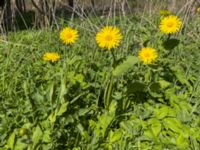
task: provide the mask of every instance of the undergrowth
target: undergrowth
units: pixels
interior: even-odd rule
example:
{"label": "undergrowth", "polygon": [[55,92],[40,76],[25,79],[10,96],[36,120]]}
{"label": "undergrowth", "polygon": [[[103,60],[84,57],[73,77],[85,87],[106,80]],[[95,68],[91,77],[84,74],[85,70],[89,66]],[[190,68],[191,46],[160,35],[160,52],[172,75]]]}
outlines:
{"label": "undergrowth", "polygon": [[[200,57],[199,18],[194,18],[184,26],[181,32],[171,37],[172,40],[168,41],[167,37],[160,33],[158,27],[160,21],[158,17],[147,18],[134,16],[107,20],[104,18],[98,19],[91,19],[67,23],[62,26],[67,26],[70,24],[80,32],[78,41],[74,45],[70,46],[63,45],[59,40],[59,31],[55,30],[32,30],[13,33],[9,33],[7,37],[2,37],[0,43],[0,149],[14,149],[18,150],[27,149],[42,149],[46,150],[51,149],[72,149],[76,150],[83,149],[128,149],[152,149],[156,150],[167,149],[199,150],[200,144],[200,90],[199,85],[200,81],[199,72],[200,63],[199,62]],[[113,65],[113,59],[110,52],[99,49],[95,41],[95,35],[99,28],[107,24],[116,25],[121,29],[123,36],[123,40],[121,46],[113,51],[117,60]],[[151,65],[144,65],[137,59],[138,51],[144,46],[151,46],[158,50],[160,54],[156,63]],[[58,62],[54,63],[45,62],[42,58],[44,53],[52,51],[58,53],[62,56]]]}

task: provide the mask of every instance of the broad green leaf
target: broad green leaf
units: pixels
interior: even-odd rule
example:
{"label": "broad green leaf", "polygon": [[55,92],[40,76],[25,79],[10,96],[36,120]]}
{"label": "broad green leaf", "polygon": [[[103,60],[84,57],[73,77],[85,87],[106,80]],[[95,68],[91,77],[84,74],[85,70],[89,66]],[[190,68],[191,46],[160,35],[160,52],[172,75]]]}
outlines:
{"label": "broad green leaf", "polygon": [[75,77],[76,80],[81,83],[83,82],[84,78],[83,74],[77,74]]}
{"label": "broad green leaf", "polygon": [[34,147],[38,144],[41,139],[42,141],[43,135],[43,133],[40,127],[38,126],[37,126],[34,131],[33,134],[32,138]]}
{"label": "broad green leaf", "polygon": [[148,130],[144,130],[144,136],[149,139],[151,140],[155,138],[155,136],[152,131],[151,129],[146,129]]}
{"label": "broad green leaf", "polygon": [[113,133],[112,129],[109,134],[109,142],[112,143],[113,143],[120,140],[122,136],[122,134],[123,134],[121,130],[115,130]]}
{"label": "broad green leaf", "polygon": [[105,132],[108,127],[112,121],[113,119],[113,117],[108,114],[105,113],[100,116],[98,118],[99,123],[98,124],[99,126],[102,130],[102,134],[104,137],[105,133]]}
{"label": "broad green leaf", "polygon": [[23,150],[27,149],[28,145],[25,143],[23,143],[21,139],[17,139],[15,146],[15,149],[13,150]]}
{"label": "broad green leaf", "polygon": [[7,143],[7,147],[11,149],[12,150],[13,150],[15,145],[14,146],[15,142],[15,138],[16,136],[14,132],[9,136]]}
{"label": "broad green leaf", "polygon": [[169,109],[168,106],[163,106],[163,107],[156,109],[154,109],[154,114],[157,119],[161,119],[165,118],[168,114]]}
{"label": "broad green leaf", "polygon": [[109,107],[109,113],[112,115],[114,115],[117,107],[117,102],[116,101],[112,101]]}
{"label": "broad green leaf", "polygon": [[44,96],[37,92],[38,93],[34,93],[32,97],[33,99],[39,101],[43,101],[44,100]]}
{"label": "broad green leaf", "polygon": [[159,143],[161,144],[157,144],[153,146],[153,150],[162,150],[163,148],[163,144]]}
{"label": "broad green leaf", "polygon": [[135,56],[129,56],[124,62],[116,67],[113,71],[113,75],[117,77],[122,75],[127,72],[131,67],[132,69],[134,65],[139,62],[139,59]]}
{"label": "broad green leaf", "polygon": [[151,118],[153,119],[149,119],[148,121],[151,126],[151,129],[155,137],[157,137],[159,134],[161,130],[161,124],[159,120],[155,118]]}
{"label": "broad green leaf", "polygon": [[160,80],[159,83],[161,88],[164,89],[165,89],[171,85],[171,83],[167,81],[163,80]]}
{"label": "broad green leaf", "polygon": [[90,108],[81,108],[80,110],[79,108],[78,114],[79,116],[83,116],[91,110]]}
{"label": "broad green leaf", "polygon": [[185,138],[181,133],[177,138],[176,140],[176,144],[179,149],[189,149],[189,140]]}
{"label": "broad green leaf", "polygon": [[66,103],[62,103],[59,110],[56,114],[58,116],[60,116],[67,111],[68,102],[64,102]]}
{"label": "broad green leaf", "polygon": [[66,124],[71,123],[73,123],[75,121],[72,115],[68,115],[66,118]]}
{"label": "broad green leaf", "polygon": [[48,143],[52,142],[51,141],[51,131],[49,129],[44,132],[42,141]]}
{"label": "broad green leaf", "polygon": [[56,115],[55,112],[53,112],[48,116],[50,117],[48,117],[51,123],[55,123],[56,119]]}
{"label": "broad green leaf", "polygon": [[178,133],[182,133],[183,132],[182,127],[182,125],[178,119],[174,118],[166,118],[162,121],[164,121],[164,125],[166,129],[170,129],[175,132]]}

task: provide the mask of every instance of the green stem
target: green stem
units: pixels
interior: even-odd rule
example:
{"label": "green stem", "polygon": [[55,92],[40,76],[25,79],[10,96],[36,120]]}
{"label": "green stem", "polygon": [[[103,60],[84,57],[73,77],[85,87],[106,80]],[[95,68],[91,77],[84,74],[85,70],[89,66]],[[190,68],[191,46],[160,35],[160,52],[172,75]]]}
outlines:
{"label": "green stem", "polygon": [[111,49],[111,53],[113,58],[113,64],[115,64],[116,60],[116,58],[113,51]]}
{"label": "green stem", "polygon": [[106,87],[104,98],[104,104],[106,109],[109,109],[109,106],[111,102],[112,98],[113,84],[113,77],[111,74],[110,80],[108,82],[107,89]]}

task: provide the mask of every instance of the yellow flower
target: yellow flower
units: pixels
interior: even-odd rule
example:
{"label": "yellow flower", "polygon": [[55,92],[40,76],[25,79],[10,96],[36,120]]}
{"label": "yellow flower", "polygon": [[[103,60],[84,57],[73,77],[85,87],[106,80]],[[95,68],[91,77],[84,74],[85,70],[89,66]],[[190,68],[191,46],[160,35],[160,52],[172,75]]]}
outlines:
{"label": "yellow flower", "polygon": [[171,15],[167,17],[166,17],[161,20],[160,27],[161,32],[165,33],[166,34],[170,34],[178,32],[182,24],[182,21],[176,16]]}
{"label": "yellow flower", "polygon": [[99,46],[99,47],[109,49],[107,50],[111,50],[113,48],[117,48],[115,47],[119,46],[120,42],[122,38],[122,36],[119,29],[116,27],[111,26],[107,26],[103,28],[97,33],[96,37],[96,41]]}
{"label": "yellow flower", "polygon": [[60,33],[60,38],[63,42],[65,44],[72,44],[76,42],[78,38],[78,31],[73,29],[69,27],[67,27],[63,29]]}
{"label": "yellow flower", "polygon": [[51,52],[47,52],[49,53],[45,53],[43,56],[43,60],[48,61],[55,62],[59,60],[60,59],[60,55],[57,53]]}
{"label": "yellow flower", "polygon": [[160,10],[160,15],[165,16],[171,15],[173,13],[167,10]]}
{"label": "yellow flower", "polygon": [[146,48],[142,48],[139,53],[139,59],[145,64],[150,64],[156,60],[158,56],[158,55],[155,49],[148,47],[144,47]]}
{"label": "yellow flower", "polygon": [[200,12],[200,7],[198,7],[197,10],[197,12]]}

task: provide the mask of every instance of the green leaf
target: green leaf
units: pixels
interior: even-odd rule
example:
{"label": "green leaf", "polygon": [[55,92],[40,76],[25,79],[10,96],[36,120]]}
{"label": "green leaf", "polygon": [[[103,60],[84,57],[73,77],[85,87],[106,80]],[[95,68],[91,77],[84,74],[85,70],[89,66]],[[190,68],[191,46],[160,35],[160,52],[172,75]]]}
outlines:
{"label": "green leaf", "polygon": [[66,103],[62,103],[60,108],[58,112],[55,114],[58,116],[60,116],[67,111],[68,102],[64,102]]}
{"label": "green leaf", "polygon": [[16,136],[14,132],[9,136],[7,143],[7,148],[10,148],[12,150],[14,149],[15,143],[15,138]]}
{"label": "green leaf", "polygon": [[50,143],[51,141],[51,131],[50,130],[46,130],[43,135],[43,142]]}
{"label": "green leaf", "polygon": [[148,122],[150,123],[151,127],[151,129],[155,137],[157,137],[159,134],[161,130],[161,124],[159,120],[155,118],[151,118],[153,119],[149,119]]}
{"label": "green leaf", "polygon": [[144,135],[146,139],[147,137],[150,141],[150,139],[154,139],[155,137],[151,129],[146,129],[148,130],[144,130]]}
{"label": "green leaf", "polygon": [[176,144],[179,149],[189,149],[189,140],[185,138],[181,133],[177,138],[176,140]]}
{"label": "green leaf", "polygon": [[164,106],[158,109],[154,109],[154,114],[157,119],[161,119],[165,118],[168,114],[169,108],[166,106]]}
{"label": "green leaf", "polygon": [[62,103],[64,100],[64,95],[65,95],[67,91],[66,84],[66,77],[64,76],[61,81],[60,92],[60,97],[59,97]]}
{"label": "green leaf", "polygon": [[174,118],[166,118],[162,121],[164,121],[164,125],[167,130],[168,128],[177,133],[182,133],[183,132],[182,129],[182,125],[178,119]]}
{"label": "green leaf", "polygon": [[53,82],[49,85],[48,89],[49,88],[48,98],[51,103],[53,99],[54,86],[54,82]]}
{"label": "green leaf", "polygon": [[167,81],[163,80],[160,80],[159,83],[161,88],[164,89],[165,89],[171,85],[171,83]]}
{"label": "green leaf", "polygon": [[78,114],[79,116],[83,116],[91,110],[92,109],[86,108],[81,108],[80,110],[79,108]]}
{"label": "green leaf", "polygon": [[124,121],[120,123],[120,128],[121,128],[125,131],[126,135],[127,136],[133,137],[132,136],[132,129],[133,129],[131,125],[130,125],[128,121],[124,122]]}
{"label": "green leaf", "polygon": [[116,101],[112,101],[109,107],[109,112],[113,117],[115,114],[115,113],[117,106],[117,102]]}
{"label": "green leaf", "polygon": [[135,56],[129,56],[124,62],[116,67],[113,71],[113,75],[117,77],[123,75],[125,73],[137,63],[139,62],[139,59]]}
{"label": "green leaf", "polygon": [[21,140],[22,139],[17,139],[14,150],[27,150],[28,145]]}
{"label": "green leaf", "polygon": [[55,112],[53,112],[48,116],[50,117],[48,117],[51,123],[55,123],[56,119],[56,115]]}
{"label": "green leaf", "polygon": [[34,146],[32,147],[35,147],[43,137],[43,133],[40,127],[38,125],[35,129],[32,137],[33,143]]}
{"label": "green leaf", "polygon": [[122,136],[122,134],[123,134],[121,130],[117,130],[113,132],[112,129],[109,134],[109,142],[112,143],[113,143],[120,140]]}
{"label": "green leaf", "polygon": [[82,124],[79,123],[77,126],[79,132],[84,139],[88,140],[89,136],[88,133],[87,133],[82,125]]}

